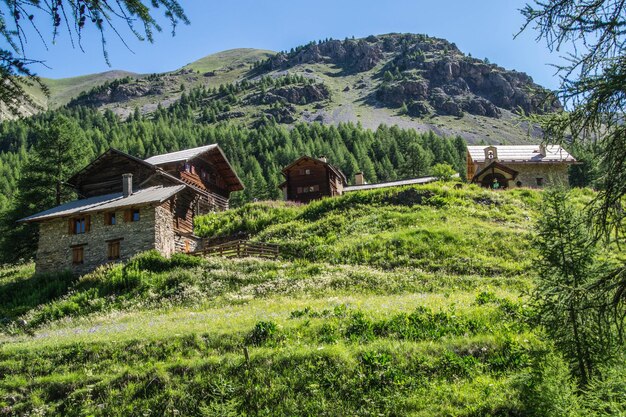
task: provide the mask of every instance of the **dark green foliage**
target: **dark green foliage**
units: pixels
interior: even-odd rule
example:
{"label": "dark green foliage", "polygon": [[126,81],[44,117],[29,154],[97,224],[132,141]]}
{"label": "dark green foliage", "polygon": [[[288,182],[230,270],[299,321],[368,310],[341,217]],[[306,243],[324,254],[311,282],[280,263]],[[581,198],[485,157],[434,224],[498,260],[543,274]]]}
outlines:
{"label": "dark green foliage", "polygon": [[[608,241],[613,240],[623,245],[626,234],[626,218],[623,211],[624,199],[626,195],[626,127],[624,123],[624,107],[626,103],[623,86],[626,78],[626,32],[622,29],[626,24],[624,16],[624,3],[610,0],[565,0],[556,2],[541,2],[526,5],[521,11],[526,20],[522,30],[532,27],[539,32],[538,39],[545,40],[549,49],[556,50],[573,46],[576,52],[559,69],[561,84],[556,92],[568,111],[539,117],[532,117],[531,121],[539,123],[544,132],[545,139],[553,142],[574,143],[574,149],[588,151],[592,157],[585,155],[586,160],[593,159],[588,173],[575,168],[573,173],[584,180],[595,179],[595,185],[599,190],[596,200],[597,204],[591,206],[590,213],[597,231]],[[626,263],[623,259],[620,266],[605,274],[604,283],[613,301],[616,321],[624,321],[626,306]]]}
{"label": "dark green foliage", "polygon": [[22,259],[29,259],[36,249],[37,235],[37,225],[15,223],[19,219],[76,198],[73,189],[64,184],[67,179],[90,160],[93,155],[77,122],[62,115],[56,115],[45,128],[39,128],[34,132],[34,142],[26,159],[22,165],[17,185],[19,192],[12,195],[12,202],[2,214],[0,246],[0,259],[12,262]]}
{"label": "dark green foliage", "polygon": [[591,381],[582,399],[582,402],[588,416],[597,417],[622,416],[626,414],[626,356],[623,351],[611,366],[602,367],[598,376]]}
{"label": "dark green foliage", "polygon": [[560,188],[545,191],[535,242],[539,255],[537,266],[539,278],[534,296],[537,305],[538,315],[548,334],[570,363],[574,374],[578,377],[582,387],[586,386],[597,371],[597,367],[610,359],[616,350],[623,348],[622,340],[615,326],[616,322],[606,309],[610,302],[596,284],[601,271],[607,267],[599,265],[597,241],[590,231],[584,215],[574,207],[568,199],[568,193]]}
{"label": "dark green foliage", "polygon": [[573,385],[570,378],[567,365],[561,357],[551,352],[536,352],[532,358],[532,366],[519,376],[516,382],[520,393],[520,399],[528,416],[556,417],[574,417],[588,414],[581,414],[579,408],[579,400],[576,394],[576,389]]}

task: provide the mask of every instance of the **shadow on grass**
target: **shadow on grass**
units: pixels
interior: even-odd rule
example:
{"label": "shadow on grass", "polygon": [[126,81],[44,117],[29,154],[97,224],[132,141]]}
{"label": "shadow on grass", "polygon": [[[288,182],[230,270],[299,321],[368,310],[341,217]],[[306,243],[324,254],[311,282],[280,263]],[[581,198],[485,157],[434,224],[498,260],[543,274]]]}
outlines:
{"label": "shadow on grass", "polygon": [[49,302],[66,294],[78,278],[72,274],[68,272],[53,274],[33,274],[29,276],[6,283],[0,284],[0,318],[12,320],[38,306]]}

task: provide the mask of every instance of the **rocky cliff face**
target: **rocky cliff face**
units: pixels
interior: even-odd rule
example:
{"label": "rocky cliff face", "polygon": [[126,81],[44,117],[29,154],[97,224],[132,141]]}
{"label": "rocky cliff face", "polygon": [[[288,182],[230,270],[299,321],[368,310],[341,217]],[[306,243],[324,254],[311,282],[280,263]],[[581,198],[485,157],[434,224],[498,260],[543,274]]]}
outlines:
{"label": "rocky cliff face", "polygon": [[501,108],[515,112],[540,113],[561,109],[560,104],[550,93],[538,85],[526,74],[505,69],[465,55],[454,44],[442,39],[432,38],[424,35],[404,34],[390,34],[355,40],[329,40],[304,46],[287,53],[280,53],[268,60],[264,70],[283,70],[303,64],[324,63],[340,67],[347,73],[356,73],[374,70],[380,83],[370,99],[384,106],[394,108],[404,106],[415,116],[422,116],[431,113],[459,116],[466,112],[471,114],[498,118]]}

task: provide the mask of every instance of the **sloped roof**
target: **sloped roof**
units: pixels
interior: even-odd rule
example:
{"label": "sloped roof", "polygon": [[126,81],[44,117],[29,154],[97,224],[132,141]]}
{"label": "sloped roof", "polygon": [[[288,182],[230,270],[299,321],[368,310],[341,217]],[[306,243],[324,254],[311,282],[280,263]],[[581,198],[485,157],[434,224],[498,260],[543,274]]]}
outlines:
{"label": "sloped roof", "polygon": [[499,145],[477,146],[468,146],[467,149],[471,159],[475,162],[485,162],[485,148],[492,146],[497,149],[497,157],[498,161],[503,162],[536,163],[550,163],[561,162],[572,163],[576,162],[575,158],[559,145],[549,144],[545,146],[546,152],[545,156],[540,153],[540,145]]}
{"label": "sloped roof", "polygon": [[98,165],[103,164],[107,164],[107,158],[117,155],[121,156],[127,159],[136,163],[140,166],[143,166],[148,169],[154,170],[158,169],[151,164],[147,163],[141,159],[119,150],[114,148],[110,148],[100,155],[66,181],[69,184],[75,186],[79,181],[80,177],[86,174],[91,170],[100,169],[104,168],[98,168]]}
{"label": "sloped roof", "polygon": [[323,165],[327,167],[333,171],[337,175],[342,179],[344,184],[347,184],[347,179],[344,173],[338,168],[324,160],[316,158],[310,157],[305,155],[300,157],[287,166],[282,169],[281,173],[286,177],[286,172],[302,161],[309,160]]}
{"label": "sloped roof", "polygon": [[344,187],[343,191],[346,192],[384,188],[391,187],[401,186],[419,184],[424,184],[432,182],[437,181],[437,177],[423,177],[421,178],[407,179],[403,180],[393,181],[371,184],[356,185]]}
{"label": "sloped roof", "polygon": [[218,148],[218,144],[212,144],[203,146],[179,151],[158,155],[145,159],[145,162],[149,163],[153,165],[160,165],[168,163],[177,162],[184,162],[192,159],[204,153],[213,149]]}
{"label": "sloped roof", "polygon": [[48,220],[55,218],[71,216],[80,214],[131,206],[138,206],[157,202],[161,203],[184,189],[184,185],[165,187],[157,186],[139,190],[124,199],[122,193],[115,193],[78,200],[73,201],[32,215],[19,220],[18,222],[30,222]]}
{"label": "sloped roof", "polygon": [[220,171],[229,188],[229,191],[239,191],[244,189],[243,183],[217,143],[203,146],[174,152],[154,156],[147,158],[144,162],[158,167],[165,164],[180,162],[185,162],[201,156],[206,155],[210,161],[215,164]]}

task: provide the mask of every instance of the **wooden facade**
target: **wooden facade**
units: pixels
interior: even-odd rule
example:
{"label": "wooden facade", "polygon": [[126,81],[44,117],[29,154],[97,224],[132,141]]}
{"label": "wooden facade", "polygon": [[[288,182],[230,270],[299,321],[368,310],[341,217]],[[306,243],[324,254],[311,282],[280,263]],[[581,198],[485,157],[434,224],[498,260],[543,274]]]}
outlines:
{"label": "wooden facade", "polygon": [[[73,187],[80,198],[86,198],[96,196],[122,192],[122,184],[121,179],[123,174],[133,174],[133,189],[138,189],[156,173],[155,167],[151,166],[140,159],[136,158],[114,149],[110,149],[98,157],[89,165],[67,180],[67,184]],[[167,185],[174,185],[171,181],[167,181]]]}
{"label": "wooden facade", "polygon": [[347,183],[345,175],[337,168],[328,163],[326,160],[303,156],[282,170],[285,180],[280,186],[283,191],[286,200],[305,203],[325,197],[332,197],[342,195],[343,190]]}

